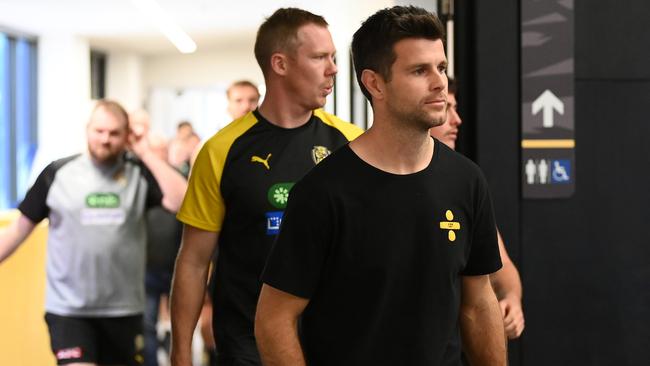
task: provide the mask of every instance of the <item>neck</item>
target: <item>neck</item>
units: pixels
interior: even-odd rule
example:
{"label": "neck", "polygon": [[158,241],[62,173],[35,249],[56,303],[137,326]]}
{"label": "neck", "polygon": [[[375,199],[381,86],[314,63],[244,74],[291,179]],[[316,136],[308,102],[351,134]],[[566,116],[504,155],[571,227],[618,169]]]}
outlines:
{"label": "neck", "polygon": [[100,160],[98,159],[90,153],[87,154],[89,155],[90,159],[94,166],[95,166],[99,169],[105,171],[105,170],[109,170],[118,165],[122,160],[124,156],[124,152],[116,156],[109,158],[110,159]]}
{"label": "neck", "polygon": [[411,174],[425,169],[430,163],[434,149],[434,143],[427,130],[421,131],[394,123],[375,118],[371,128],[349,145],[360,158],[378,169],[394,174]]}
{"label": "neck", "polygon": [[259,107],[259,111],[261,115],[273,124],[283,128],[294,128],[302,126],[308,121],[311,116],[313,111],[302,106],[296,102],[296,98],[289,95],[284,91],[272,90],[268,90],[263,102]]}

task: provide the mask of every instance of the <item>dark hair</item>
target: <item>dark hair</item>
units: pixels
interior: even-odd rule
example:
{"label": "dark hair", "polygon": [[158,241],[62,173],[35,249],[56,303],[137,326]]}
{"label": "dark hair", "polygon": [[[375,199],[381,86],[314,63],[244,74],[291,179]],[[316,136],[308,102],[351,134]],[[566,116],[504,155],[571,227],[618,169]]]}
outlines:
{"label": "dark hair", "polygon": [[380,10],[368,18],[354,34],[352,42],[352,54],[357,80],[364,95],[372,102],[371,96],[361,81],[362,70],[368,69],[377,72],[388,82],[391,78],[391,67],[397,56],[394,50],[394,45],[401,40],[409,38],[422,38],[432,40],[444,39],[444,27],[436,15],[422,8],[413,6],[396,6]]}
{"label": "dark hair", "polygon": [[280,52],[284,52],[288,53],[294,51],[297,46],[297,33],[299,28],[308,24],[313,24],[324,27],[329,26],[323,17],[298,8],[280,8],[264,21],[258,30],[254,50],[255,57],[263,72],[266,77],[270,64],[270,60],[273,53]]}
{"label": "dark hair", "polygon": [[254,89],[257,93],[259,98],[260,93],[256,85],[251,82],[247,80],[239,80],[234,82],[230,85],[226,91],[227,97],[230,98],[230,94],[232,90],[233,89],[237,87],[250,87]]}
{"label": "dark hair", "polygon": [[129,130],[129,117],[126,111],[118,102],[106,99],[99,99],[96,103],[91,113],[91,117],[94,113],[100,109],[103,109],[110,113],[110,114],[124,122],[125,129]]}
{"label": "dark hair", "polygon": [[186,120],[183,120],[177,124],[177,130],[179,130],[184,127],[188,127],[192,130],[193,130],[193,126],[192,126],[191,122],[190,122]]}
{"label": "dark hair", "polygon": [[448,94],[452,94],[456,95],[457,93],[457,84],[454,78],[449,77],[448,80]]}

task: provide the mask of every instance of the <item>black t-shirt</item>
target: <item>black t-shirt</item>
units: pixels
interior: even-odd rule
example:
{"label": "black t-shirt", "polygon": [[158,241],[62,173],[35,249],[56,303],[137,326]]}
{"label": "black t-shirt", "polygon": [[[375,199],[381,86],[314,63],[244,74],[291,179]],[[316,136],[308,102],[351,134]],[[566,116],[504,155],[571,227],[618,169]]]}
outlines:
{"label": "black t-shirt", "polygon": [[384,172],[365,163],[347,145],[330,156],[293,187],[279,235],[270,255],[263,276],[263,281],[273,287],[310,300],[301,318],[300,335],[308,365],[457,365],[460,361],[460,344],[458,324],[462,276],[492,273],[501,267],[491,202],[485,180],[475,164],[436,141],[433,158],[427,168],[414,174],[396,175]]}
{"label": "black t-shirt", "polygon": [[[147,228],[147,271],[172,274],[174,269],[175,262],[182,237],[182,223],[176,219],[176,214],[169,211],[162,206],[157,206],[149,209],[146,216]],[[189,168],[182,167],[176,170],[187,180]]]}
{"label": "black t-shirt", "polygon": [[173,272],[175,261],[182,237],[182,225],[176,218],[175,214],[161,206],[157,206],[147,211],[147,271],[153,271],[171,273]]}

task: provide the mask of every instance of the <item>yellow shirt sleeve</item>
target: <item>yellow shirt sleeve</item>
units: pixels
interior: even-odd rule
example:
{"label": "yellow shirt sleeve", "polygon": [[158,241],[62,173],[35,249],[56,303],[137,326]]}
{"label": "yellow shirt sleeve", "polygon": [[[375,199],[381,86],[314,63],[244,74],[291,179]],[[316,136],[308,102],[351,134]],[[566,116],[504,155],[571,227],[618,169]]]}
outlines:
{"label": "yellow shirt sleeve", "polygon": [[330,114],[321,109],[319,109],[314,111],[314,114],[326,124],[331,126],[335,128],[341,132],[345,136],[348,141],[352,141],[364,132],[361,128],[351,123],[347,122],[332,114]]}
{"label": "yellow shirt sleeve", "polygon": [[186,193],[181,207],[177,215],[177,219],[185,224],[207,231],[217,232],[221,230],[222,225],[226,210],[225,203],[221,191],[221,181],[224,167],[230,148],[235,140],[255,124],[257,120],[253,113],[249,113],[225,127],[206,142],[199,152],[191,172]]}

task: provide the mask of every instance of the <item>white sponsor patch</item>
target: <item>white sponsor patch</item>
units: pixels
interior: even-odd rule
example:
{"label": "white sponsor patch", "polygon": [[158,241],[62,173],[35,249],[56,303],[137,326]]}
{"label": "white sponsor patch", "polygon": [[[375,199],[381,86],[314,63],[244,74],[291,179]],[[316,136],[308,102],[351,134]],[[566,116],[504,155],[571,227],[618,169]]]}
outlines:
{"label": "white sponsor patch", "polygon": [[120,208],[86,208],[81,210],[80,220],[82,225],[119,225],[125,222],[126,214],[124,210]]}
{"label": "white sponsor patch", "polygon": [[57,360],[77,359],[82,357],[82,350],[79,346],[74,348],[63,349],[56,351],[56,356]]}

